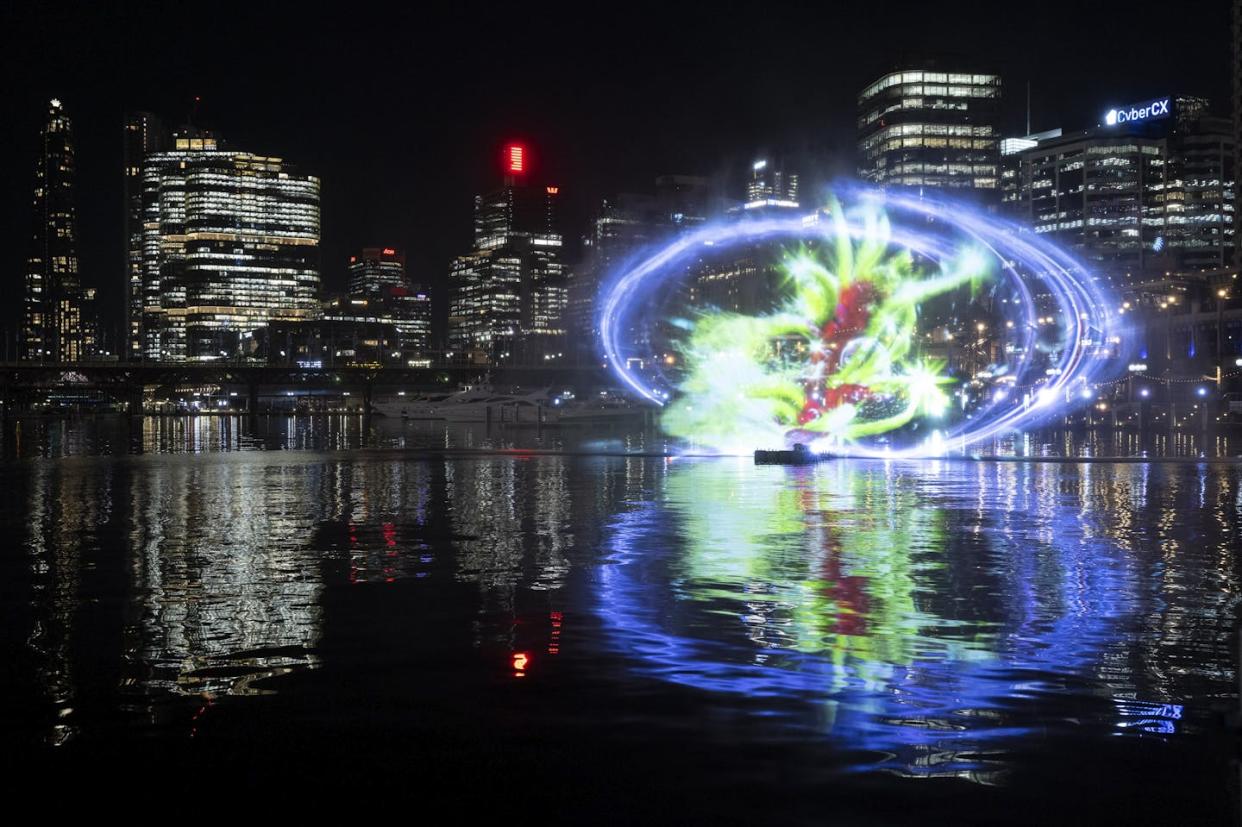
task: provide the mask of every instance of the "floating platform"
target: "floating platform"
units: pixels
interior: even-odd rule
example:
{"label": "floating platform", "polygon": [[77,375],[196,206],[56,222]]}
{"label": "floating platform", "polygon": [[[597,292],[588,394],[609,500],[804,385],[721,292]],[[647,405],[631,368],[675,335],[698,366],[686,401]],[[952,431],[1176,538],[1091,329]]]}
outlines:
{"label": "floating platform", "polygon": [[812,452],[800,444],[791,449],[781,450],[755,450],[754,455],[754,464],[759,465],[807,465],[814,464],[836,458],[832,454]]}

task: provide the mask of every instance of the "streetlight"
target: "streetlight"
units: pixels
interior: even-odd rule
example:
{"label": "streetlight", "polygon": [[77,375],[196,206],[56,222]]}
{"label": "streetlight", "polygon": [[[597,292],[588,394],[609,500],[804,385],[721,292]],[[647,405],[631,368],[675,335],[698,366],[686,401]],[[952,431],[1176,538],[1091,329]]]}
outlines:
{"label": "streetlight", "polygon": [[1224,361],[1223,340],[1223,311],[1224,305],[1229,296],[1229,291],[1225,288],[1219,288],[1216,293],[1217,297],[1217,340],[1216,344],[1217,364],[1217,382],[1218,388],[1222,386],[1223,378],[1223,365]]}

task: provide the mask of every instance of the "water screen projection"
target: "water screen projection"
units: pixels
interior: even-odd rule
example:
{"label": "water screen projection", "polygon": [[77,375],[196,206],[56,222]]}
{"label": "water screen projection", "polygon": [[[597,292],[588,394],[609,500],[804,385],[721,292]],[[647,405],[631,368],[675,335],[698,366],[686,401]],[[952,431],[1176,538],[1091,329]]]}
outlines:
{"label": "water screen projection", "polygon": [[1115,365],[1125,363],[1121,336],[1111,329],[1108,308],[1116,306],[1080,262],[1054,244],[1021,227],[952,201],[847,188],[819,211],[760,215],[703,227],[624,265],[601,295],[599,325],[606,359],[621,381],[635,393],[659,407],[664,431],[699,447],[728,453],[803,444],[815,450],[857,454],[939,454],[1030,427],[1087,399]]}

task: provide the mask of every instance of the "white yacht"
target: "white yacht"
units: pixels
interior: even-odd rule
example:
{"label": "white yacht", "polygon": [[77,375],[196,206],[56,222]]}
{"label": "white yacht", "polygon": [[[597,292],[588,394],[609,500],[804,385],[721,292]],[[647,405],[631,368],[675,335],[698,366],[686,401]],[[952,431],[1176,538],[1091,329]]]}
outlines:
{"label": "white yacht", "polygon": [[451,422],[483,422],[518,424],[553,424],[559,419],[559,412],[548,395],[541,391],[523,395],[500,393],[488,386],[480,386],[448,394],[380,399],[372,399],[372,412],[389,417],[417,420],[443,420]]}
{"label": "white yacht", "polygon": [[651,406],[635,402],[623,396],[615,394],[600,394],[599,396],[563,401],[558,400],[558,422],[562,424],[588,424],[596,422],[612,422],[638,418],[651,409]]}

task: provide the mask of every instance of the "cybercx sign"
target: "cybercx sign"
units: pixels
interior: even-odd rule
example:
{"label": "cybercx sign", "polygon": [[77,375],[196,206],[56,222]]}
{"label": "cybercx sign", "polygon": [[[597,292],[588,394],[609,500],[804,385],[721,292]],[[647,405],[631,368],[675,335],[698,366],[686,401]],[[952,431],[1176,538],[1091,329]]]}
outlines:
{"label": "cybercx sign", "polygon": [[1105,115],[1105,124],[1111,126],[1127,123],[1134,123],[1162,119],[1170,116],[1171,112],[1172,101],[1170,96],[1150,101],[1109,110]]}

